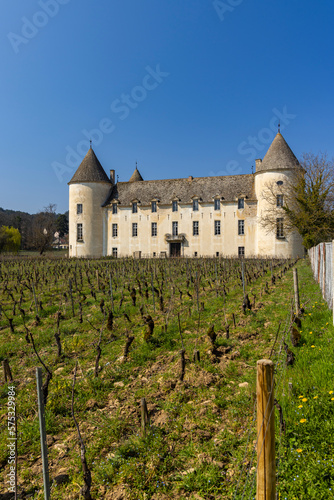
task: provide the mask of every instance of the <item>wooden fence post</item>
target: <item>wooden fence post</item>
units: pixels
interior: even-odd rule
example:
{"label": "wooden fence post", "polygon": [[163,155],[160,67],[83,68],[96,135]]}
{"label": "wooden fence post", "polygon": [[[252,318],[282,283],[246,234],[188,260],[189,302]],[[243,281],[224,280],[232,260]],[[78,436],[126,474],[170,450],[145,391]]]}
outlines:
{"label": "wooden fence post", "polygon": [[37,391],[38,401],[39,424],[40,430],[41,451],[42,459],[43,474],[44,492],[44,500],[50,500],[50,486],[48,464],[48,456],[46,439],[45,416],[43,396],[42,383],[42,368],[36,368]]}
{"label": "wooden fence post", "polygon": [[274,363],[269,360],[263,359],[257,361],[257,457],[257,491],[256,500],[275,500],[276,486],[275,463],[275,424],[274,401],[274,382],[273,378],[274,372]]}
{"label": "wooden fence post", "polygon": [[333,239],[331,243],[332,261],[332,274],[331,278],[332,284],[332,302],[333,320],[333,326],[334,324],[334,287],[333,289],[334,281],[334,245],[334,241]]}
{"label": "wooden fence post", "polygon": [[299,290],[298,285],[298,277],[297,268],[295,268],[293,269],[294,287],[295,307],[295,314],[298,316],[300,312]]}

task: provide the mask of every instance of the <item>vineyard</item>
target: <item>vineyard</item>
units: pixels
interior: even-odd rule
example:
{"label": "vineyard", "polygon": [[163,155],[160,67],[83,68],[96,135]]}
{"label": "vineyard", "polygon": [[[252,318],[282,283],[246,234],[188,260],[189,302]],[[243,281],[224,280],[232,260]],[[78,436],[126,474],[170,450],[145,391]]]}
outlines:
{"label": "vineyard", "polygon": [[[334,476],[330,467],[321,485],[327,496],[309,496],[297,480],[290,496],[295,468],[290,464],[301,447],[295,423],[295,408],[301,394],[307,362],[302,354],[312,339],[304,333],[317,318],[328,322],[318,334],[324,336],[329,329],[330,313],[311,281],[311,272],[305,262],[298,262],[303,318],[292,327],[293,291],[292,269],[296,261],[273,259],[114,259],[86,260],[12,258],[0,260],[0,358],[4,367],[0,389],[0,476],[1,492],[5,494],[8,470],[7,413],[8,387],[15,387],[17,424],[17,471],[19,498],[44,499],[35,367],[42,367],[51,496],[52,500],[84,498],[103,499],[246,499],[256,497],[256,360],[267,357],[275,363],[277,486],[282,498],[327,498]],[[310,373],[304,379],[320,390],[329,392],[328,381],[333,379],[333,362],[325,375],[315,382]],[[319,451],[321,460],[331,456],[332,438],[320,438],[326,443]],[[326,411],[328,426],[333,424],[332,406],[328,397]],[[326,426],[320,436],[326,436],[330,428]],[[324,355],[319,346],[318,358]]]}

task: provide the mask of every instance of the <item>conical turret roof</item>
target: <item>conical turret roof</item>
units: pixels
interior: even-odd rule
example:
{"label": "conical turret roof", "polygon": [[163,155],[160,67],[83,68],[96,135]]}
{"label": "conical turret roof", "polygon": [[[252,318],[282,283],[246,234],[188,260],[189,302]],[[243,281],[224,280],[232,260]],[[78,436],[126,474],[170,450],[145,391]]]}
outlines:
{"label": "conical turret roof", "polygon": [[257,172],[262,171],[274,170],[281,169],[289,169],[298,167],[299,163],[296,157],[287,143],[281,134],[282,133],[277,133],[264,158],[262,162],[257,166]]}
{"label": "conical turret roof", "polygon": [[129,180],[129,182],[132,182],[143,181],[143,179],[137,167],[137,165],[132,175]]}
{"label": "conical turret roof", "polygon": [[104,170],[98,159],[95,154],[92,148],[90,148],[69,183],[96,182],[111,182]]}

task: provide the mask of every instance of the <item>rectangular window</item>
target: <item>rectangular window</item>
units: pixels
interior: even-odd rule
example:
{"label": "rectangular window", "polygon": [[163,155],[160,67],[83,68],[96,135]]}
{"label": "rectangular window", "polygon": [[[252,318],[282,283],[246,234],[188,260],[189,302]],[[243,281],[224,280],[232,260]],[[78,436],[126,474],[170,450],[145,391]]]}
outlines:
{"label": "rectangular window", "polygon": [[283,207],[283,194],[278,194],[277,197],[277,207]]}
{"label": "rectangular window", "polygon": [[219,252],[216,252],[216,257],[219,257]]}
{"label": "rectangular window", "polygon": [[178,211],[178,202],[176,201],[172,201],[172,211],[174,212]]}
{"label": "rectangular window", "polygon": [[221,233],[221,221],[217,220],[215,220],[214,223],[214,234],[216,235],[220,235]]}
{"label": "rectangular window", "polygon": [[277,218],[276,221],[277,234],[276,235],[278,239],[280,239],[284,238],[284,231],[283,222],[283,218]]}
{"label": "rectangular window", "polygon": [[133,223],[132,226],[132,235],[133,237],[137,237],[138,235],[138,225],[137,223]]}
{"label": "rectangular window", "polygon": [[156,237],[157,235],[157,223],[155,222],[154,221],[151,225],[151,235],[152,237]]}
{"label": "rectangular window", "polygon": [[198,236],[199,234],[199,221],[193,221],[193,236]]}
{"label": "rectangular window", "polygon": [[156,257],[156,252],[153,252],[153,257]]}
{"label": "rectangular window", "polygon": [[178,222],[172,222],[172,235],[174,236],[178,236]]}
{"label": "rectangular window", "polygon": [[240,257],[244,257],[245,253],[245,247],[241,246],[243,247],[238,247],[238,256]]}
{"label": "rectangular window", "polygon": [[83,225],[84,224],[81,223],[77,224],[77,241],[83,241]]}
{"label": "rectangular window", "polygon": [[118,254],[117,250],[117,249],[118,248],[114,247],[112,249],[112,256],[115,258],[117,258],[117,252]]}
{"label": "rectangular window", "polygon": [[244,198],[239,198],[238,201],[238,209],[243,209],[244,207]]}
{"label": "rectangular window", "polygon": [[193,211],[198,211],[199,209],[199,204],[198,199],[194,199],[193,202]]}
{"label": "rectangular window", "polygon": [[112,226],[112,237],[117,237],[118,235],[118,225],[113,223]]}
{"label": "rectangular window", "polygon": [[81,204],[77,204],[77,214],[82,214],[83,212],[83,205]]}
{"label": "rectangular window", "polygon": [[153,212],[157,212],[157,203],[156,201],[152,201],[151,204],[151,211]]}
{"label": "rectangular window", "polygon": [[112,214],[117,214],[117,203],[113,203],[112,206]]}
{"label": "rectangular window", "polygon": [[198,256],[198,252],[196,252],[198,251],[194,252],[194,257],[197,257]]}
{"label": "rectangular window", "polygon": [[244,235],[244,220],[239,220],[238,223],[238,235]]}
{"label": "rectangular window", "polygon": [[214,210],[220,210],[220,199],[215,199],[214,202]]}
{"label": "rectangular window", "polygon": [[138,207],[137,202],[133,202],[135,203],[132,203],[132,213],[137,213],[138,211]]}

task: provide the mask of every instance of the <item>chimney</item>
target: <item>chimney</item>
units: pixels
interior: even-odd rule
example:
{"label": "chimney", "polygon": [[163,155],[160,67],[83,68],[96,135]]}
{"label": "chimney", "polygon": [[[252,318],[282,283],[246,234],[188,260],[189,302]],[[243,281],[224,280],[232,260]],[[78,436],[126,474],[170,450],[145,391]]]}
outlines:
{"label": "chimney", "polygon": [[113,185],[114,183],[115,185],[115,170],[111,169],[110,172],[110,179]]}
{"label": "chimney", "polygon": [[257,159],[255,160],[256,168],[256,173],[260,167],[262,163],[262,159]]}

